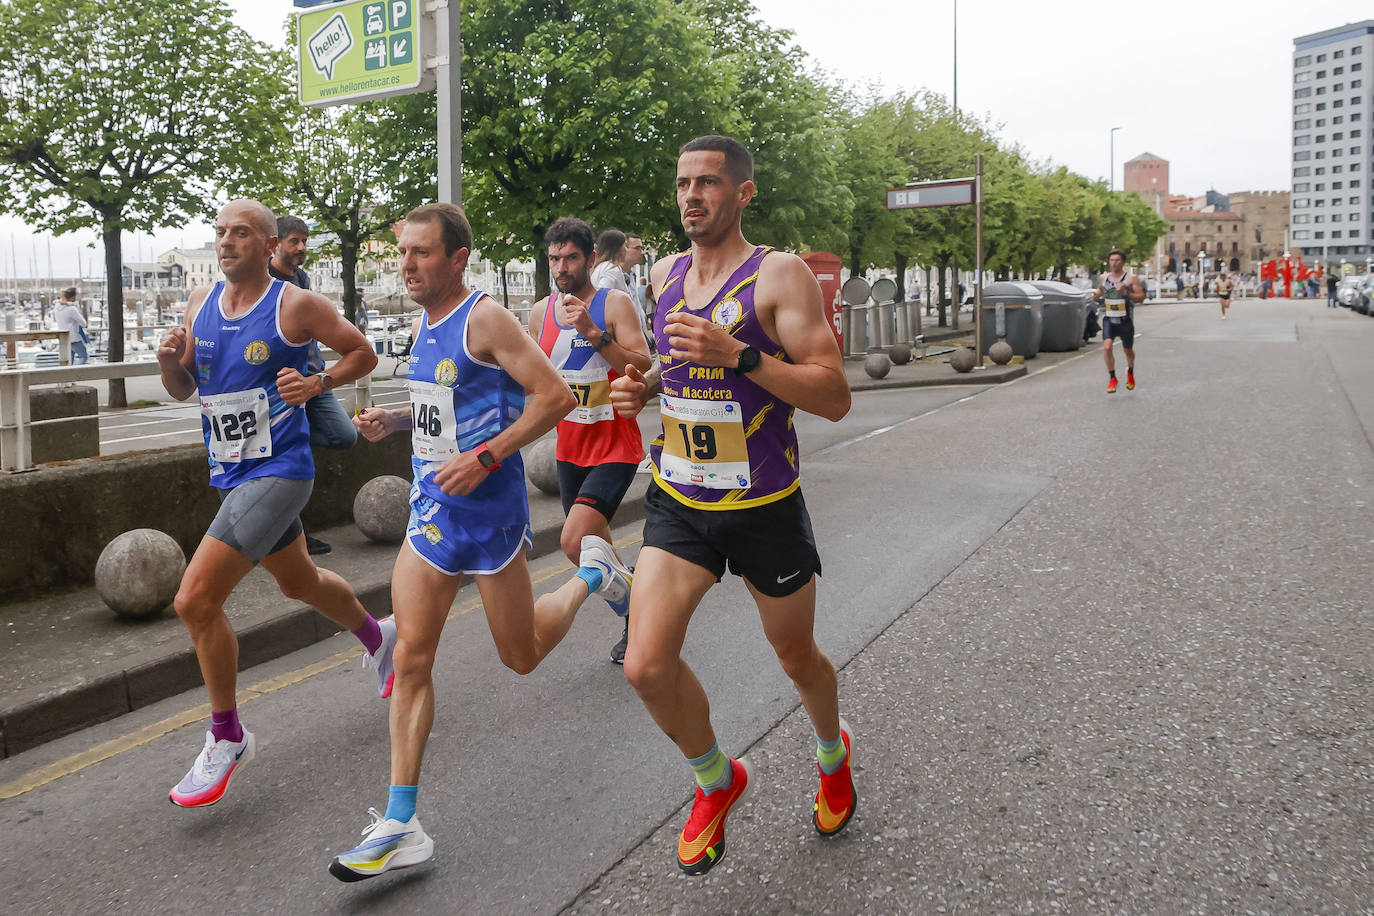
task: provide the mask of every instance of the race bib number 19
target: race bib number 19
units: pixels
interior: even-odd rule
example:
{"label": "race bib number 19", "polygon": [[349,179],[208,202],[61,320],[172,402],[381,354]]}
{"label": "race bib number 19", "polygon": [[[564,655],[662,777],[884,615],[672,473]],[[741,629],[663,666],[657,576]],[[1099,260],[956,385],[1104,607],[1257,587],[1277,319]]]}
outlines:
{"label": "race bib number 19", "polygon": [[737,402],[675,398],[664,395],[661,399],[664,444],[660,458],[660,473],[667,481],[687,486],[696,486],[714,489],[747,489],[752,485],[742,412]]}
{"label": "race bib number 19", "polygon": [[272,456],[272,445],[269,402],[265,388],[256,388],[245,391],[207,395],[201,398],[202,415],[209,425],[208,449],[211,460],[218,463],[237,463],[247,459],[265,458]]}

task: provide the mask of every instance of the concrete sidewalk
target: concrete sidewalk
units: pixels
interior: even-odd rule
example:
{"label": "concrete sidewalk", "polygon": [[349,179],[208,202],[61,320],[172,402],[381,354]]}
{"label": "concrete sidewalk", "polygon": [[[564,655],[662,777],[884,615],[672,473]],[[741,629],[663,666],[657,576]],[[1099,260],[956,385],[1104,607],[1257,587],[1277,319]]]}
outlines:
{"label": "concrete sidewalk", "polygon": [[[0,642],[0,667],[7,673],[0,691],[0,748],[7,757],[201,685],[201,674],[184,628],[170,609],[154,620],[128,621],[113,615],[91,586],[20,603],[0,604],[5,636]],[[240,671],[279,657],[335,635],[339,628],[305,604],[284,599],[267,572],[257,568],[235,589],[225,610],[240,640]],[[332,545],[332,553],[316,558],[320,566],[340,573],[353,585],[365,607],[378,618],[391,613],[389,578],[398,546],[371,543],[352,524],[311,532]],[[854,391],[951,385],[988,385],[1013,380],[1084,354],[1079,352],[1041,354],[1022,365],[982,368],[961,375],[950,367],[947,353],[893,368],[884,380],[874,380],[865,373],[862,359],[845,360],[845,373]],[[535,558],[557,551],[563,516],[559,500],[529,487]],[[641,519],[648,475],[638,476],[615,519],[617,525]],[[972,340],[970,330],[928,329],[926,337],[933,351]]]}

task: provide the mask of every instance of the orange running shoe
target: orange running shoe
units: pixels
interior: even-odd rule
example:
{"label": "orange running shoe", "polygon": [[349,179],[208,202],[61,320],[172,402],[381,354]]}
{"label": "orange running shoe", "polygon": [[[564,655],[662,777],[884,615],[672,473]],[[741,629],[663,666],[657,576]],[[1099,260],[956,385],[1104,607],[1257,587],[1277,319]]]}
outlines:
{"label": "orange running shoe", "polygon": [[846,747],[846,759],[840,768],[833,773],[827,774],[817,765],[820,778],[820,784],[813,807],[813,825],[822,836],[833,836],[845,828],[854,814],[857,804],[857,795],[854,788],[851,769],[852,757],[852,733],[847,723],[841,718],[841,737]]}
{"label": "orange running shoe", "polygon": [[725,853],[725,820],[729,812],[745,793],[751,780],[751,766],[745,759],[730,760],[732,771],[732,782],[727,788],[718,790],[708,796],[699,786],[696,791],[692,811],[679,839],[678,864],[683,871],[691,875],[703,875],[722,859]]}
{"label": "orange running shoe", "polygon": [[1114,377],[1110,377],[1109,384],[1107,389],[1107,393],[1116,393],[1118,386],[1118,380]]}
{"label": "orange running shoe", "polygon": [[1128,370],[1127,377],[1126,386],[1128,390],[1132,390],[1137,386],[1132,371]]}

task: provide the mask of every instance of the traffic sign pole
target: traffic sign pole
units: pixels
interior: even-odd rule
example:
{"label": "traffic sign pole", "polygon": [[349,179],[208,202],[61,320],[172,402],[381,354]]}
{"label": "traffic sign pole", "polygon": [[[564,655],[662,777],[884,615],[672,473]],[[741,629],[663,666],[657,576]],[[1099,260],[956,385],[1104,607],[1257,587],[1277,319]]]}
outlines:
{"label": "traffic sign pole", "polygon": [[461,154],[461,59],[462,49],[459,24],[461,16],[461,0],[439,0],[434,5],[436,32],[436,56],[434,66],[437,88],[438,201],[462,205]]}
{"label": "traffic sign pole", "polygon": [[976,218],[975,311],[975,366],[981,367],[983,362],[983,349],[981,329],[983,318],[982,310],[984,265],[983,260],[983,156],[980,152],[976,158],[976,174],[974,190]]}

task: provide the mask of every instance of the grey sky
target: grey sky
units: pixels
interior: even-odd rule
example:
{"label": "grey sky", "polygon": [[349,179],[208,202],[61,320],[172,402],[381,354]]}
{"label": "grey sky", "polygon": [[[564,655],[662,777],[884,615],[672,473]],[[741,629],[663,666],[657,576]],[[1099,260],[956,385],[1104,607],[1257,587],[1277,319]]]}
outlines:
{"label": "grey sky", "polygon": [[[1120,185],[1122,161],[1147,150],[1170,160],[1174,193],[1288,189],[1292,38],[1374,16],[1369,0],[1326,0],[1294,5],[1224,1],[1205,5],[1174,0],[1135,5],[1066,0],[1031,5],[1020,0],[960,0],[958,99],[961,109],[991,117],[1004,140],[1020,144],[1034,159],[1048,159],[1094,178],[1108,177],[1110,128],[1116,125],[1116,182]],[[817,65],[851,87],[874,81],[887,91],[927,89],[951,93],[953,0],[914,3],[895,0],[754,0],[764,22],[790,30]],[[288,0],[230,0],[238,23],[263,42],[282,43],[281,24],[292,9]],[[27,275],[34,232],[13,219],[0,219],[0,276],[11,276],[9,236],[15,234],[21,275]],[[154,254],[182,242],[194,246],[211,238],[206,225],[140,238],[144,250]],[[52,242],[54,271],[61,275],[75,270],[77,241],[70,235]],[[36,237],[39,272],[46,273],[46,242]],[[99,249],[88,249],[83,256],[99,273]],[[137,242],[126,241],[126,259],[135,259]]]}

